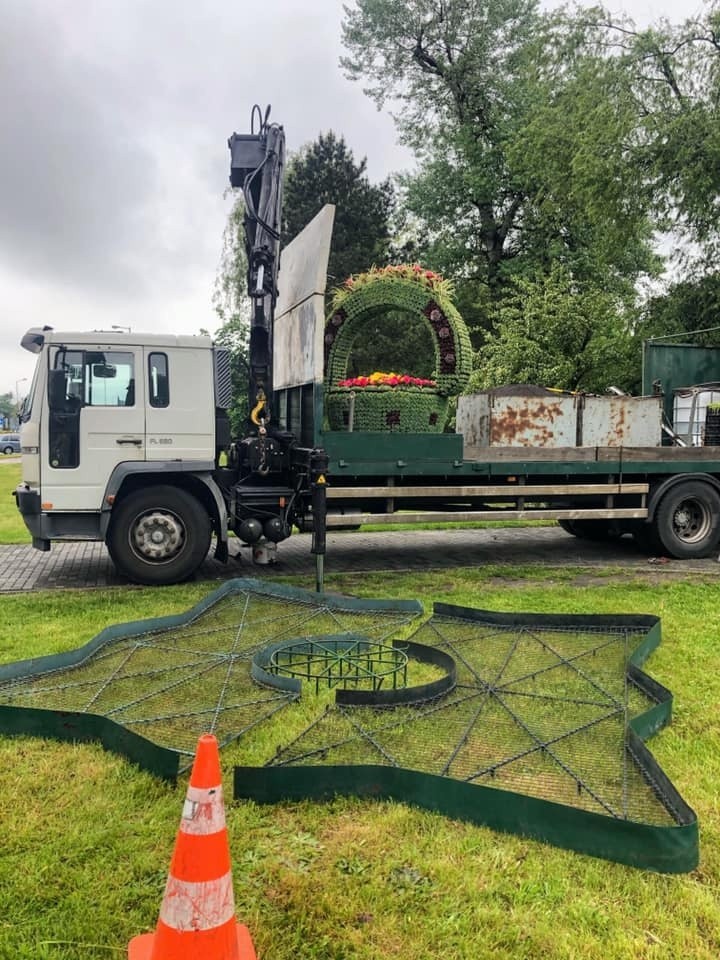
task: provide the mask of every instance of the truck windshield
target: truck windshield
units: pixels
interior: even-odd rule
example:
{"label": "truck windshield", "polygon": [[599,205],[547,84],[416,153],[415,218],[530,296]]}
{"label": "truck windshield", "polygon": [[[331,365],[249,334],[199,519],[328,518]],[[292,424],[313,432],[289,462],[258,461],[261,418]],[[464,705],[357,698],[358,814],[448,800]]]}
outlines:
{"label": "truck windshield", "polygon": [[18,418],[21,423],[28,421],[31,417],[33,402],[36,390],[36,386],[38,378],[39,366],[41,362],[42,354],[37,359],[30,387],[26,396],[23,401],[18,414]]}

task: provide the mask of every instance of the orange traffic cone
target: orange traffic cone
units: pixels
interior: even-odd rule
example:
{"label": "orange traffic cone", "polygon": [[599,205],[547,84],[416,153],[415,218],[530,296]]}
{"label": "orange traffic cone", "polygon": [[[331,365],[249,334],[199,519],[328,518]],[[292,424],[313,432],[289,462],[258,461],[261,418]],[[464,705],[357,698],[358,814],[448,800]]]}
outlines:
{"label": "orange traffic cone", "polygon": [[207,734],[200,737],[194,762],[159,917],[155,932],[133,938],[127,947],[130,960],[257,960],[249,930],[235,920],[231,868],[223,800],[218,745],[215,736]]}

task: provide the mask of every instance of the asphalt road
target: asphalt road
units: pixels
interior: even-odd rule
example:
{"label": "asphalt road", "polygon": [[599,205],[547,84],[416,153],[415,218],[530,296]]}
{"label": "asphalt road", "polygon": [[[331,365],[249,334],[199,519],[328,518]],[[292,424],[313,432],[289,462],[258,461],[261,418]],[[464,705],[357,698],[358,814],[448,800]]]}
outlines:
{"label": "asphalt road", "polygon": [[[629,537],[607,543],[592,543],[576,539],[556,527],[510,527],[495,529],[470,530],[359,532],[328,533],[325,574],[354,572],[431,570],[496,564],[544,568],[568,566],[586,570],[615,568],[683,575],[698,573],[720,576],[720,566],[716,557],[704,560],[680,561],[648,556],[638,550]],[[54,543],[49,553],[38,552],[25,545],[0,545],[0,593],[7,593],[58,588],[96,587],[127,584],[127,580],[117,574],[102,543]],[[220,564],[209,556],[197,575],[197,579],[224,580],[234,577],[272,578],[291,575],[307,579],[307,588],[315,589],[315,559],[310,553],[311,534],[297,534],[278,546],[277,562],[271,565],[253,564],[249,548],[230,547],[238,554],[226,564]]]}

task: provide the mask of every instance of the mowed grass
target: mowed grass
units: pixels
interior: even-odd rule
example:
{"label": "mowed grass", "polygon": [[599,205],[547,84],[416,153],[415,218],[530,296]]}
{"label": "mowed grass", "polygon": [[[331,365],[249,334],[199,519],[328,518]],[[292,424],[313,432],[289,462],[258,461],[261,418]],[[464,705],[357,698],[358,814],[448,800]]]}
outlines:
{"label": "mowed grass", "polygon": [[[579,581],[577,572],[490,567],[406,575],[329,576],[326,589],[361,596],[419,597],[429,610],[433,600],[492,609],[590,613],[655,613],[663,618],[663,641],[647,669],[676,693],[674,723],[651,743],[654,754],[700,817],[702,865],[690,875],[666,876],[647,873],[447,819],[397,803],[345,800],[265,806],[231,800],[231,766],[225,758],[224,776],[237,916],[250,927],[260,960],[332,960],[534,958],[613,960],[617,958],[717,958],[720,953],[720,736],[720,591],[714,578],[651,582],[610,573]],[[185,792],[185,780],[171,787],[96,747],[5,737],[0,738],[0,783],[4,800],[2,819],[0,958],[67,959],[126,955],[127,941],[156,922]],[[183,610],[214,588],[210,583],[161,589],[125,588],[3,596],[0,655],[4,661],[77,647],[107,624]]]}
{"label": "mowed grass", "polygon": [[13,493],[21,479],[21,464],[19,458],[11,458],[8,462],[0,461],[0,544],[7,544],[30,543],[31,539],[30,535],[17,508]]}

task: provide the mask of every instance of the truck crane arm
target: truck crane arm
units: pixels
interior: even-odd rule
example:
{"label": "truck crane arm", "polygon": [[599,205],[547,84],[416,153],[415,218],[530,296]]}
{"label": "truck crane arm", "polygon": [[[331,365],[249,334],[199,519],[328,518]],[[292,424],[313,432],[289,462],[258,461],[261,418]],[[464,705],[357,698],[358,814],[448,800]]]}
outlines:
{"label": "truck crane arm", "polygon": [[[327,456],[324,450],[300,448],[292,435],[268,429],[273,393],[273,332],[275,307],[277,299],[282,205],[282,189],[285,159],[285,139],[283,127],[269,122],[270,106],[263,113],[256,104],[251,112],[251,131],[250,135],[233,133],[228,142],[231,155],[230,185],[242,189],[245,208],[244,225],[248,268],[247,283],[251,306],[249,349],[249,402],[250,420],[258,435],[246,437],[242,442],[244,461],[249,468],[249,475],[265,483],[271,473],[277,478],[291,481],[293,488],[310,494],[313,534],[311,551],[316,557],[316,589],[322,593],[324,556],[326,547],[326,490]],[[243,486],[237,487],[237,500],[243,501]],[[279,529],[289,534],[289,525],[283,520]]]}
{"label": "truck crane arm", "polygon": [[[249,387],[249,407],[253,421],[258,427],[260,419],[270,419],[268,406],[272,391],[273,321],[277,292],[281,223],[283,173],[285,160],[285,139],[283,127],[269,121],[270,107],[262,114],[259,105],[254,105],[251,116],[251,134],[233,133],[228,142],[231,154],[230,185],[242,189],[245,207],[244,226],[248,269],[247,280],[251,309],[249,353],[250,382]],[[264,417],[260,416],[264,406]]]}

